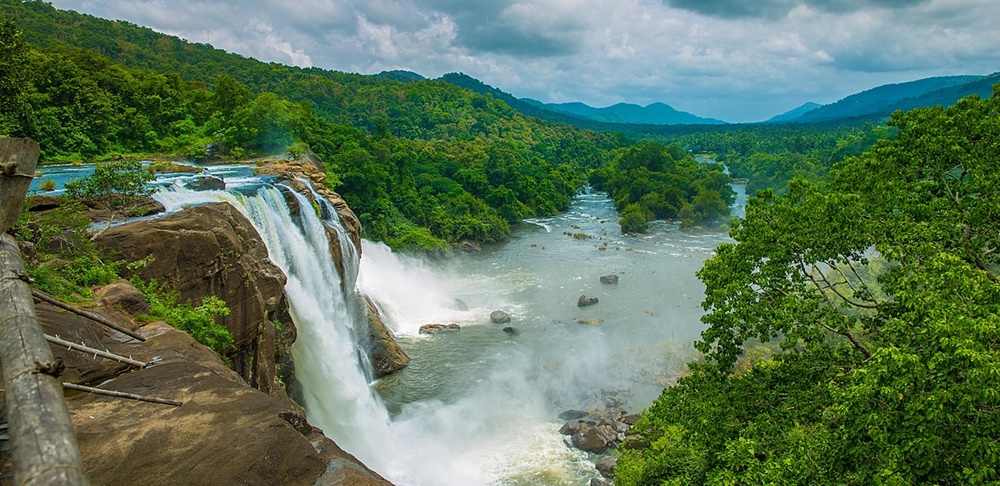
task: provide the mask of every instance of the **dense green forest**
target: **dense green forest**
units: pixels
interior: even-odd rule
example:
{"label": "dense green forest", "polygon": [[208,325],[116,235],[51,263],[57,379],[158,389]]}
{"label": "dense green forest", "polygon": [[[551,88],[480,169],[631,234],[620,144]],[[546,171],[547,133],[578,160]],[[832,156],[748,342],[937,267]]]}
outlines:
{"label": "dense green forest", "polygon": [[1000,286],[1000,219],[996,210],[1000,207],[1000,84],[990,99],[966,98],[950,109],[926,108],[893,115],[889,125],[899,134],[837,164],[822,184],[795,178],[783,196],[766,189],[750,200],[745,219],[738,222],[731,233],[737,243],[721,245],[698,275],[706,284],[705,323],[709,326],[696,346],[705,354],[704,362],[692,364],[693,374],[666,390],[636,425],[637,437],[622,448],[615,479],[620,485],[707,484],[995,484],[1000,478]]}
{"label": "dense green forest", "polygon": [[119,154],[168,154],[196,160],[220,159],[237,160],[269,155],[314,153],[326,163],[329,186],[342,194],[360,216],[368,238],[385,241],[397,248],[434,249],[465,240],[492,242],[506,238],[510,224],[528,217],[550,215],[567,209],[572,197],[587,181],[589,172],[603,166],[632,141],[621,134],[591,131],[526,117],[499,100],[438,80],[361,75],[264,63],[163,35],[141,27],[58,10],[43,2],[3,0],[10,53],[6,66],[16,66],[20,80],[5,98],[4,133],[34,138],[43,148],[43,161],[104,159]]}

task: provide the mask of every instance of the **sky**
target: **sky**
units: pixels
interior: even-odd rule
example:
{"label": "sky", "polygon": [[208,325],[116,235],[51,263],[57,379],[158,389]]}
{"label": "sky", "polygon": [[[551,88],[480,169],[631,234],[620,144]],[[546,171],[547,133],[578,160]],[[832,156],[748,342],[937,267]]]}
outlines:
{"label": "sky", "polygon": [[659,101],[700,116],[735,122],[761,121],[810,101],[825,104],[879,85],[942,75],[995,73],[1000,70],[1000,10],[997,0],[51,0],[56,7],[129,22],[266,61],[368,74],[389,70],[409,70],[433,79],[449,72],[463,72],[515,96],[547,102],[583,102],[599,108],[621,102],[645,105]]}

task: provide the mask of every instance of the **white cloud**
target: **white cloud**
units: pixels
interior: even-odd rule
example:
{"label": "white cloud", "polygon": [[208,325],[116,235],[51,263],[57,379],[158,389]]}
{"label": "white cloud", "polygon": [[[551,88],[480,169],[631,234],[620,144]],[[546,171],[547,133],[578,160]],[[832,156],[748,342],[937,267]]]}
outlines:
{"label": "white cloud", "polygon": [[1000,70],[1000,11],[991,0],[767,0],[751,5],[733,0],[498,0],[490,3],[459,0],[212,0],[103,0],[53,0],[56,7],[76,9],[104,17],[124,19],[196,41],[270,61],[367,73],[404,68],[433,78],[449,71],[462,71],[512,94],[547,101],[580,101],[601,106],[623,101],[645,104],[658,101],[701,115],[736,121],[761,120],[806,101],[827,102],[881,84],[944,74],[990,73]]}

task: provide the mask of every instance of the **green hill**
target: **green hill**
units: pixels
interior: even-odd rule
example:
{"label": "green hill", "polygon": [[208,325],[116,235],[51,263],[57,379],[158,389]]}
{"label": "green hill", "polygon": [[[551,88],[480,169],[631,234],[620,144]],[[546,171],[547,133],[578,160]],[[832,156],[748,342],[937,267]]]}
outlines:
{"label": "green hill", "polygon": [[[929,78],[903,83],[884,85],[851,95],[833,103],[809,111],[791,121],[799,123],[813,123],[842,119],[886,117],[897,106],[908,106],[912,108],[937,104],[926,101],[920,101],[922,97],[930,93],[962,86],[980,80],[982,76],[950,76]],[[972,93],[967,92],[945,103],[946,106],[953,104],[961,97]],[[965,90],[959,87],[960,92]]]}

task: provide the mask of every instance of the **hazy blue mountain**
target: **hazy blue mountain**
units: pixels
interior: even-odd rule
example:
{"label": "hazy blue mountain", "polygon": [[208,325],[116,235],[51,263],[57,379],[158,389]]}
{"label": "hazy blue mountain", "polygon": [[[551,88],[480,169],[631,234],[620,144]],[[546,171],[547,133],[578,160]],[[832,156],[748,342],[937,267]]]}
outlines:
{"label": "hazy blue mountain", "polygon": [[798,107],[781,114],[775,116],[766,121],[771,123],[778,122],[788,122],[800,117],[809,112],[821,107],[822,105],[812,102],[807,102]]}
{"label": "hazy blue mountain", "polygon": [[[836,102],[817,108],[789,121],[807,123],[820,122],[841,119],[878,116],[882,116],[892,111],[894,107],[911,103],[912,107],[929,106],[918,100],[932,92],[963,86],[981,80],[984,76],[948,76],[928,78],[902,83],[884,85],[848,96]],[[945,104],[953,104],[958,98]],[[964,91],[960,88],[957,92]],[[912,101],[904,103],[908,99]]]}
{"label": "hazy blue mountain", "polygon": [[700,117],[687,112],[679,111],[666,104],[657,102],[644,107],[635,104],[625,103],[620,103],[604,108],[596,108],[579,102],[569,103],[550,104],[544,105],[552,109],[594,120],[611,123],[667,125],[678,124],[726,124],[722,120]]}

